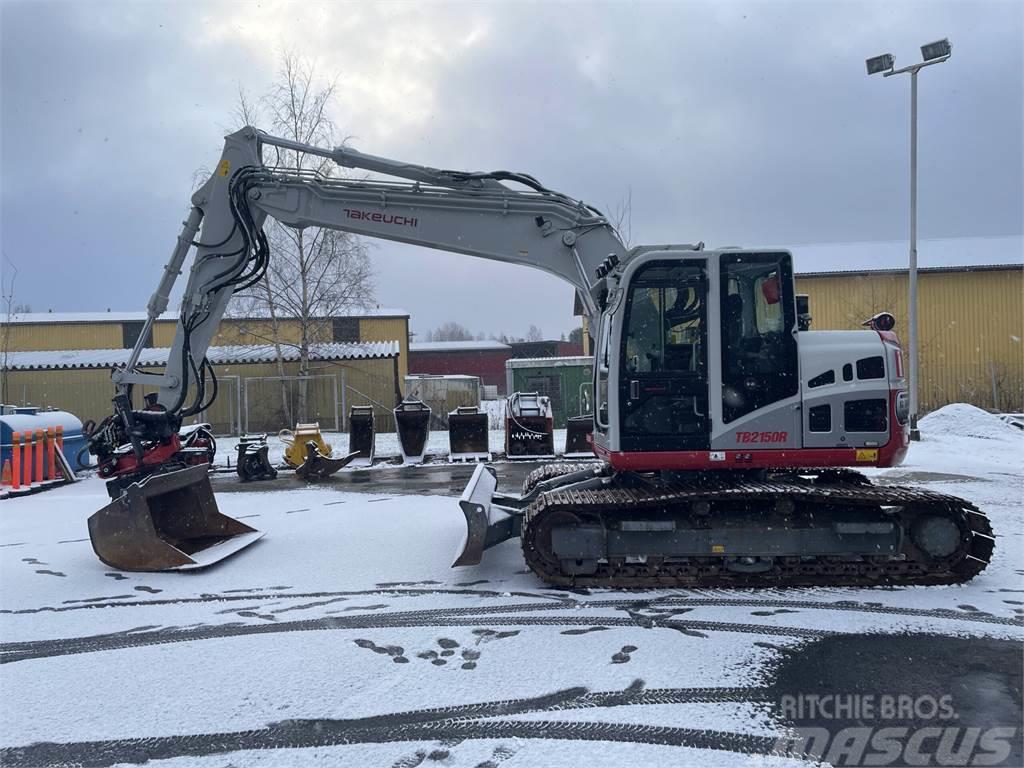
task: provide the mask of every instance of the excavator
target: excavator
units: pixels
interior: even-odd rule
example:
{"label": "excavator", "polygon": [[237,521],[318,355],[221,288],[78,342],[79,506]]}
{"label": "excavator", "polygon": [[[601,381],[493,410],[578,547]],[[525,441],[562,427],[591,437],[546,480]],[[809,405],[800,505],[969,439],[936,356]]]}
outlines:
{"label": "excavator", "polygon": [[[114,412],[93,435],[92,451],[103,461],[116,462],[112,502],[89,520],[96,553],[111,566],[147,570],[202,567],[240,550],[262,534],[218,512],[204,467],[186,462],[178,435],[184,415],[199,413],[216,384],[205,354],[232,294],[261,279],[272,256],[262,225],[268,216],[289,227],[322,227],[540,269],[573,285],[595,330],[593,449],[599,461],[587,464],[553,463],[532,472],[520,496],[498,493],[495,468],[479,464],[459,501],[467,525],[454,565],[476,565],[490,546],[518,537],[527,564],[545,583],[576,588],[611,587],[946,584],[969,580],[987,566],[995,540],[987,516],[966,500],[921,489],[872,484],[859,469],[898,466],[909,448],[905,363],[891,315],[879,314],[860,331],[809,331],[809,313],[798,309],[791,253],[778,249],[705,248],[702,243],[625,246],[613,225],[593,206],[548,188],[528,173],[449,171],[365,154],[346,147],[320,148],[246,128],[227,136],[217,169],[192,197],[192,208],[147,308],[148,319],[127,364],[114,372]],[[193,247],[194,253],[168,364],[162,374],[136,370],[142,347]],[[279,166],[282,150],[322,157],[363,174],[358,178],[334,177]],[[131,401],[132,386],[159,388],[138,411]]]}

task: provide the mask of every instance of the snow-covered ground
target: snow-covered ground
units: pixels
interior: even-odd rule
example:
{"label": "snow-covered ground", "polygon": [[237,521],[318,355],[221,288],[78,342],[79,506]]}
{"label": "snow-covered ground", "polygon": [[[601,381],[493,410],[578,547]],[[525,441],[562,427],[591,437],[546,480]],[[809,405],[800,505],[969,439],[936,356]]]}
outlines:
{"label": "snow-covered ground", "polygon": [[837,633],[922,633],[971,638],[1024,639],[1024,467],[1024,432],[968,406],[952,406],[921,421],[923,436],[901,468],[873,472],[881,482],[904,482],[969,498],[991,517],[998,539],[994,560],[980,576],[961,586],[893,589],[799,589],[573,593],[547,588],[525,569],[516,541],[497,546],[479,567],[449,569],[464,523],[453,498],[339,491],[329,488],[220,494],[220,508],[266,532],[265,539],[213,568],[193,573],[115,573],[96,560],[88,541],[84,518],[107,501],[103,485],[95,478],[0,506],[0,765],[123,764],[190,765],[459,766],[805,766],[796,758],[768,754],[785,730],[765,702],[765,682],[784,650]]}

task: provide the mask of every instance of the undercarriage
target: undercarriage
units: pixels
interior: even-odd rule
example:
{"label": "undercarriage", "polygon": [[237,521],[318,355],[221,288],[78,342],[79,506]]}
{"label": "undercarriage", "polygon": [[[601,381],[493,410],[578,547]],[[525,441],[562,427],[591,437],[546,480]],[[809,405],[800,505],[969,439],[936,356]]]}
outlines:
{"label": "undercarriage", "polygon": [[657,587],[950,584],[969,580],[987,566],[995,540],[987,517],[971,504],[956,497],[917,489],[872,485],[864,475],[850,470],[767,470],[725,473],[616,473],[600,465],[547,465],[529,476],[521,498],[495,496],[492,506],[482,503],[489,484],[479,468],[462,501],[468,524],[467,542],[457,564],[478,562],[484,548],[519,534],[527,565],[548,584],[572,587],[644,588]]}

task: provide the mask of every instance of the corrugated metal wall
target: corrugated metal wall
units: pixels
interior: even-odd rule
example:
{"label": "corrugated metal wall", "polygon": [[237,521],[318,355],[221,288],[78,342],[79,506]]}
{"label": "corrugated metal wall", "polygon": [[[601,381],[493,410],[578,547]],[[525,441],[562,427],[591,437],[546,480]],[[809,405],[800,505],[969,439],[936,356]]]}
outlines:
{"label": "corrugated metal wall", "polygon": [[14,323],[5,325],[4,332],[9,335],[8,346],[9,351],[39,351],[81,349],[99,349],[122,348],[123,344],[122,324],[118,323],[64,323],[26,324]]}
{"label": "corrugated metal wall", "polygon": [[[394,359],[373,359],[314,363],[311,373],[315,378],[309,382],[306,419],[320,421],[323,428],[333,430],[335,410],[340,416],[340,425],[346,430],[347,409],[354,405],[375,405],[378,431],[395,431],[391,411],[395,403]],[[215,366],[219,384],[218,399],[200,420],[211,421],[219,434],[231,434],[241,429],[274,432],[289,426],[286,422],[284,398],[295,404],[297,383],[277,381],[278,371],[276,363]],[[111,412],[111,399],[114,392],[109,371],[104,369],[29,371],[7,371],[8,399],[13,403],[56,407],[72,412],[83,420],[92,419],[98,422]],[[295,376],[298,372],[298,363],[286,363],[285,376]],[[136,393],[136,404],[141,406],[143,391]]]}
{"label": "corrugated metal wall", "polygon": [[[923,272],[918,275],[920,368],[919,407],[923,414],[952,402],[968,402],[981,407],[1021,412],[1024,408],[1024,268],[1011,268],[1003,270],[940,272]],[[796,277],[797,292],[809,294],[814,330],[860,329],[862,321],[881,311],[891,311],[897,319],[896,331],[905,347],[908,342],[907,298],[907,273],[891,274],[859,273]]]}

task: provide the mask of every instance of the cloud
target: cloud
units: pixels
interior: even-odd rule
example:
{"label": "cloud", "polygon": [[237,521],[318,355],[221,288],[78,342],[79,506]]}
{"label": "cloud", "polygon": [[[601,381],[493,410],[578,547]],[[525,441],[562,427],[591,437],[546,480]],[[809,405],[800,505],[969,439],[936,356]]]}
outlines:
{"label": "cloud", "polygon": [[[435,166],[526,171],[559,190],[606,209],[632,193],[634,241],[755,245],[900,239],[907,233],[908,78],[867,78],[863,58],[889,50],[901,64],[917,59],[919,44],[948,35],[954,41],[953,59],[920,75],[920,230],[923,238],[1022,232],[1022,9],[1012,3],[751,3],[620,4],[264,3],[6,3],[2,4],[2,246],[19,267],[18,298],[40,309],[135,309],[143,307],[178,232],[196,168],[214,166],[241,86],[253,95],[267,91],[283,49],[305,55],[339,85],[334,120],[362,151]],[[452,318],[476,330],[521,333],[533,322],[553,336],[570,328],[571,291],[553,278],[532,270],[384,243],[375,249],[380,302],[406,306],[421,331]]]}

